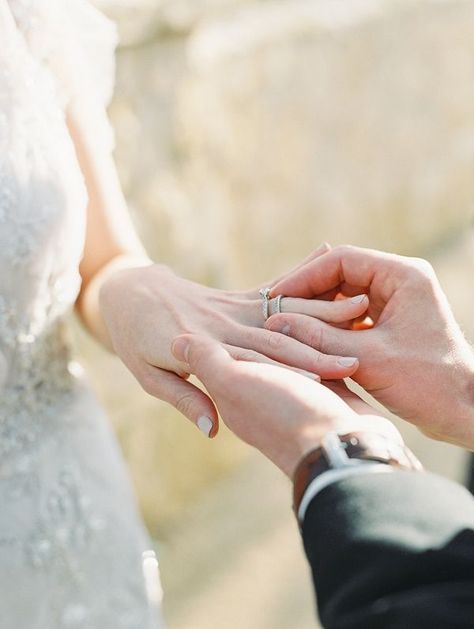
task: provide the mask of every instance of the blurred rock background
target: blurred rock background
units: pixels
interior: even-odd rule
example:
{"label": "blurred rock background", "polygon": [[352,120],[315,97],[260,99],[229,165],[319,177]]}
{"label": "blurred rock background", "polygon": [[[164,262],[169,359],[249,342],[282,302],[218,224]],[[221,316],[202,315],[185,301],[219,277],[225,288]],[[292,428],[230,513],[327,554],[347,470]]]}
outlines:
{"label": "blurred rock background", "polygon": [[[248,287],[283,272],[323,241],[346,242],[428,257],[433,262],[469,338],[473,339],[474,207],[474,1],[468,0],[100,0],[99,5],[118,23],[122,41],[118,53],[117,90],[110,112],[117,136],[116,156],[121,177],[138,228],[151,254],[188,277],[222,287]],[[102,352],[78,330],[77,346],[108,409],[127,457],[144,516],[161,552],[166,612],[170,629],[304,629],[315,626],[309,579],[289,507],[289,486],[283,477],[225,431],[211,444],[167,406],[146,396],[116,360]],[[462,481],[467,459],[460,449],[427,441],[412,428],[404,428],[409,443],[430,468]]]}

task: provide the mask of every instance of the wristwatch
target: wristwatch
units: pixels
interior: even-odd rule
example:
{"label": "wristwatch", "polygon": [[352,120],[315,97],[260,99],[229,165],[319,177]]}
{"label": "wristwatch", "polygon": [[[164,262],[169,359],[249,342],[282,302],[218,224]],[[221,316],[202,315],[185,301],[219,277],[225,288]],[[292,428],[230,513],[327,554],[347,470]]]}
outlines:
{"label": "wristwatch", "polygon": [[353,432],[340,435],[335,432],[328,432],[323,438],[321,446],[308,452],[299,463],[293,475],[293,508],[297,517],[302,499],[308,486],[319,476],[330,470],[341,469],[364,465],[368,462],[376,462],[407,470],[420,471],[424,468],[414,455],[405,445],[397,443],[384,436],[371,432]]}

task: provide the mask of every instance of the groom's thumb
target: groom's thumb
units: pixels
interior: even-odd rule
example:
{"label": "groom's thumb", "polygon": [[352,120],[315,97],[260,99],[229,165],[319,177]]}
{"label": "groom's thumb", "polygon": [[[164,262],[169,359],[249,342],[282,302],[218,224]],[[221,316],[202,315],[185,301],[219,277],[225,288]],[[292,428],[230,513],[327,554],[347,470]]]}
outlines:
{"label": "groom's thumb", "polygon": [[188,365],[190,373],[196,375],[204,384],[207,388],[212,387],[219,375],[223,375],[223,371],[226,365],[232,363],[232,359],[228,353],[219,342],[204,336],[192,335],[181,335],[173,341],[171,349],[173,354],[176,359]]}
{"label": "groom's thumb", "polygon": [[181,362],[188,363],[188,357],[190,341],[191,335],[181,335],[183,336],[176,337],[173,342],[171,348],[173,354],[176,359]]}

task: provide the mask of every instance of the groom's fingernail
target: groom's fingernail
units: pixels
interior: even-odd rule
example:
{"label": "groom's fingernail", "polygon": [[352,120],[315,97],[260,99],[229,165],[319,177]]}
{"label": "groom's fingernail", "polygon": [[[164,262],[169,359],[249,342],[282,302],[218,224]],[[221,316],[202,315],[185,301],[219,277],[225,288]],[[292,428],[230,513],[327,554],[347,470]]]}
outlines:
{"label": "groom's fingernail", "polygon": [[347,367],[351,367],[355,365],[358,359],[353,357],[340,357],[337,362],[340,366]]}
{"label": "groom's fingernail", "polygon": [[356,296],[355,296],[350,299],[350,302],[354,304],[360,304],[364,299],[366,295],[365,294],[361,294]]}
{"label": "groom's fingernail", "polygon": [[326,242],[322,242],[316,250],[315,253],[319,253],[328,250],[330,250],[330,244]]}
{"label": "groom's fingernail", "polygon": [[172,344],[172,352],[176,359],[183,362],[188,362],[188,357],[189,343],[187,339],[181,337],[177,337]]}
{"label": "groom's fingernail", "polygon": [[207,437],[209,437],[213,427],[213,423],[211,419],[209,417],[205,416],[201,416],[197,421],[197,425],[200,431]]}

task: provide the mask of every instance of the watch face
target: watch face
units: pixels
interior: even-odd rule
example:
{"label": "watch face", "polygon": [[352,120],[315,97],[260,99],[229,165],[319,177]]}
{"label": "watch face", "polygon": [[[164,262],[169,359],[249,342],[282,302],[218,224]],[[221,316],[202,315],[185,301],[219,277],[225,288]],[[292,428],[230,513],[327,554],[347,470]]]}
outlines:
{"label": "watch face", "polygon": [[330,467],[335,469],[359,464],[369,461],[373,461],[412,470],[419,470],[423,469],[420,463],[406,446],[392,442],[381,435],[367,432],[368,433],[351,433],[340,436],[334,433],[330,433],[327,440],[323,440],[322,448]]}
{"label": "watch face", "polygon": [[328,432],[322,440],[322,449],[325,457],[330,467],[335,469],[351,465],[350,459],[347,451],[348,447],[348,442],[341,440],[345,437],[340,437],[336,432]]}
{"label": "watch face", "polygon": [[347,470],[352,467],[358,467],[370,464],[383,464],[418,471],[423,469],[420,463],[407,447],[391,442],[381,435],[360,432],[341,435],[334,433],[329,433],[324,437],[321,447],[309,452],[298,465],[294,474],[293,506],[295,513],[301,522],[302,501],[306,501],[306,489],[319,477],[331,470]]}

